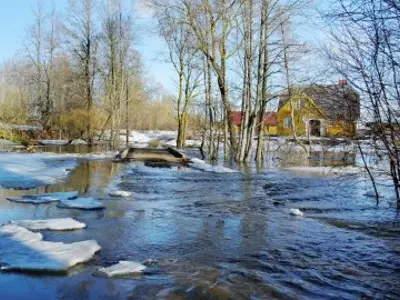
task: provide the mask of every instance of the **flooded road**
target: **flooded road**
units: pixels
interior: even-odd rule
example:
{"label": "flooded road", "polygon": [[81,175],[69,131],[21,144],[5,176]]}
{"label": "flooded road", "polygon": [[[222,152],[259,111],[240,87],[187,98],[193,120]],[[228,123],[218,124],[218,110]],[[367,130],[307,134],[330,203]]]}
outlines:
{"label": "flooded road", "polygon": [[[46,240],[70,242],[91,239],[96,239],[103,248],[92,261],[71,270],[67,276],[39,274],[0,273],[0,299],[201,299],[321,299],[400,298],[400,218],[389,193],[377,207],[374,199],[364,196],[367,189],[365,179],[358,176],[325,176],[276,168],[262,168],[248,167],[237,173],[216,173],[196,171],[188,168],[152,168],[141,163],[115,164],[110,161],[83,161],[71,174],[67,182],[26,192],[0,189],[0,222],[18,219],[72,217],[87,224],[88,229],[71,232],[42,232]],[[94,196],[105,204],[106,210],[91,212],[56,208],[55,204],[35,205],[9,202],[4,198],[28,193],[39,193],[71,190]],[[114,264],[120,260],[151,261],[149,269],[142,276],[133,278],[106,279],[92,276],[94,268]],[[134,193],[131,199],[111,199],[104,191],[111,186]],[[304,218],[289,215],[290,208],[300,208],[305,214]]]}

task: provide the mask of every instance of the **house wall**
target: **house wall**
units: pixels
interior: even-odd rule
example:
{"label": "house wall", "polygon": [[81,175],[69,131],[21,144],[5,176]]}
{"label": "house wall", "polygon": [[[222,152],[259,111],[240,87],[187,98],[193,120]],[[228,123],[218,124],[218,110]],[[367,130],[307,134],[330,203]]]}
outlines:
{"label": "house wall", "polygon": [[[306,97],[293,97],[292,102],[295,107],[294,116],[294,125],[297,135],[301,136],[307,135],[306,128],[306,120],[313,119],[325,120],[325,116],[318,110],[310,99]],[[291,112],[290,101],[289,101],[278,111],[277,116],[278,123],[277,128],[277,134],[283,136],[289,136],[293,134],[292,127],[286,125],[291,125],[284,120],[291,117]]]}
{"label": "house wall", "polygon": [[338,121],[330,121],[327,128],[327,135],[331,137],[352,137],[355,135],[356,131],[356,126],[355,122],[349,122],[337,120]]}
{"label": "house wall", "polygon": [[[321,120],[321,133],[323,136],[338,137],[350,137],[355,135],[356,131],[356,127],[355,122],[349,122],[342,120],[330,121],[314,103],[311,99],[305,96],[296,96],[292,98],[292,102],[295,107],[294,116],[295,128],[298,136],[307,136],[307,127],[306,123],[310,120],[314,119]],[[284,136],[289,136],[293,134],[291,127],[285,126],[285,119],[291,117],[291,110],[289,100],[277,113],[277,118],[278,122],[277,129],[277,135]]]}

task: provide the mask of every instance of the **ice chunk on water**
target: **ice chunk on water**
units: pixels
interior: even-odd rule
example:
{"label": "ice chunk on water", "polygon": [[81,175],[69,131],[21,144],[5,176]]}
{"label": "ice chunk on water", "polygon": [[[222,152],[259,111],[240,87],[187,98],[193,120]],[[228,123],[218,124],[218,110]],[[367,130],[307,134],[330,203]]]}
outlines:
{"label": "ice chunk on water", "polygon": [[82,197],[72,200],[62,200],[56,207],[63,208],[81,209],[90,210],[102,209],[106,207],[100,202],[91,197]]}
{"label": "ice chunk on water", "polygon": [[290,209],[290,215],[297,216],[304,216],[304,214],[301,210],[297,209],[292,209],[294,208]]}
{"label": "ice chunk on water", "polygon": [[44,194],[34,195],[25,195],[19,198],[7,198],[8,200],[16,202],[24,203],[43,204],[41,203],[57,202],[63,200],[67,200],[74,199],[78,197],[78,193],[77,191],[73,191],[71,192],[61,192]]}
{"label": "ice chunk on water", "polygon": [[95,273],[96,275],[108,277],[121,276],[125,275],[142,273],[146,268],[147,267],[142,264],[137,262],[131,261],[120,261],[119,263],[106,268],[102,268],[98,269]]}
{"label": "ice chunk on water", "polygon": [[121,197],[126,198],[131,196],[132,194],[131,192],[119,190],[112,190],[114,191],[110,191],[109,194],[112,197]]}
{"label": "ice chunk on water", "polygon": [[86,224],[78,221],[71,218],[61,218],[57,219],[37,220],[22,220],[9,222],[13,225],[21,226],[30,230],[49,230],[60,231],[71,230],[82,229],[86,227]]}
{"label": "ice chunk on water", "polygon": [[0,270],[35,271],[66,272],[71,267],[80,263],[90,260],[96,252],[102,249],[95,240],[90,240],[72,243],[68,244],[60,242],[43,241],[42,234],[32,232],[25,228],[14,225],[4,225],[0,227]]}
{"label": "ice chunk on water", "polygon": [[211,165],[202,160],[196,158],[192,158],[191,160],[191,164],[190,162],[189,165],[192,169],[203,171],[205,172],[224,173],[236,173],[237,171],[232,169],[221,166],[216,165],[218,166]]}

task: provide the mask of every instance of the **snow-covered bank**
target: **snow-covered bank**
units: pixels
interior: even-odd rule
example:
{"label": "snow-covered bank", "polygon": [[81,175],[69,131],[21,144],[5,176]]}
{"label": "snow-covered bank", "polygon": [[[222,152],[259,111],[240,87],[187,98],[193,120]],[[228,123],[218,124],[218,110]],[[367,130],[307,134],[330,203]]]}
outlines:
{"label": "snow-covered bank", "polygon": [[81,229],[86,228],[86,224],[78,221],[71,218],[62,218],[58,219],[36,220],[25,220],[11,221],[10,224],[18,226],[23,227],[29,230],[42,230],[61,231],[65,231]]}
{"label": "snow-covered bank", "polygon": [[67,177],[71,169],[75,168],[78,165],[76,159],[69,158],[64,155],[51,154],[45,153],[30,154],[10,153],[0,153],[0,188],[28,189],[43,185],[54,184]]}
{"label": "snow-covered bank", "polygon": [[67,243],[57,242],[43,241],[43,237],[41,233],[35,233],[25,228],[14,225],[5,225],[0,227],[0,270],[35,271],[65,272],[71,267],[90,260],[96,252],[102,249],[95,240],[90,240],[65,244]]}

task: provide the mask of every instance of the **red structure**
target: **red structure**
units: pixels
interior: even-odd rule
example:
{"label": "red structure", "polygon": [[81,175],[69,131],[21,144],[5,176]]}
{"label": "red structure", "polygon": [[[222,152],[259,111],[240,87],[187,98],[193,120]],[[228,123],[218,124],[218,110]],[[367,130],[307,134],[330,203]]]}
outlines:
{"label": "red structure", "polygon": [[[264,124],[266,127],[271,126],[276,126],[278,122],[277,120],[276,113],[271,111],[269,111],[264,113]],[[241,123],[242,117],[244,117],[244,113],[240,111],[237,111],[233,112],[233,123],[234,125],[239,127]]]}

